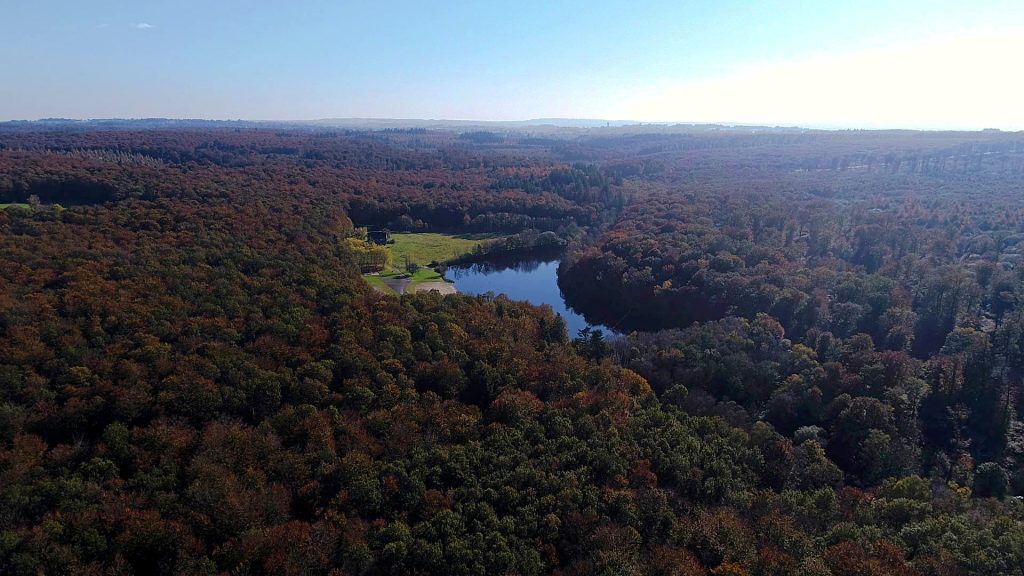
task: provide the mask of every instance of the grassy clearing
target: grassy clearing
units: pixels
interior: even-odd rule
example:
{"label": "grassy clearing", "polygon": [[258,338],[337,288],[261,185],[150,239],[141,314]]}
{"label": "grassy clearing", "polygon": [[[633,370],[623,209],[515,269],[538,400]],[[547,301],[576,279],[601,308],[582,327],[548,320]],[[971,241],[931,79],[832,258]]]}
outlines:
{"label": "grassy clearing", "polygon": [[472,251],[475,246],[496,237],[492,235],[454,235],[435,233],[393,233],[392,238],[395,243],[388,246],[392,256],[392,266],[398,268],[404,268],[407,256],[409,262],[425,266],[435,260],[442,263]]}
{"label": "grassy clearing", "polygon": [[[363,278],[373,287],[386,293],[395,293],[393,289],[388,285],[387,280],[392,279],[397,279],[408,274],[397,270],[390,270],[373,275],[363,275]],[[408,278],[409,282],[406,286],[406,292],[412,292],[414,287],[423,283],[445,281],[441,274],[430,268],[421,268]]]}
{"label": "grassy clearing", "polygon": [[0,203],[0,209],[6,209],[11,207],[29,209],[30,205],[26,203]]}
{"label": "grassy clearing", "polygon": [[433,270],[428,268],[422,268],[412,275],[411,282],[407,288],[407,292],[416,285],[426,282],[433,282],[444,281],[443,277],[440,274]]}
{"label": "grassy clearing", "polygon": [[475,246],[496,237],[492,235],[469,234],[457,235],[434,233],[392,233],[394,243],[387,246],[390,253],[391,263],[387,270],[375,275],[364,275],[363,278],[373,287],[387,293],[395,293],[385,282],[390,278],[396,278],[406,273],[405,268],[407,263],[421,266],[411,277],[405,291],[410,292],[420,283],[444,281],[442,275],[426,266],[435,261],[442,263],[472,251]]}
{"label": "grassy clearing", "polygon": [[363,280],[373,288],[381,292],[388,294],[396,294],[384,281],[380,276],[372,275],[363,275]]}

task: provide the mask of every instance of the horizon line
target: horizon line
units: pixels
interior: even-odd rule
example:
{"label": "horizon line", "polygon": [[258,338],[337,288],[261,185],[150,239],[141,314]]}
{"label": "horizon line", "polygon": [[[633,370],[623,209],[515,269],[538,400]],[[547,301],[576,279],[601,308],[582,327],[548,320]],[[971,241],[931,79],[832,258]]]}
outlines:
{"label": "horizon line", "polygon": [[[14,118],[0,120],[0,124],[21,123],[79,123],[102,122],[191,122],[313,125],[317,123],[338,122],[355,122],[422,123],[474,125],[515,125],[519,127],[542,126],[579,129],[645,127],[707,127],[752,128],[819,131],[900,131],[923,132],[994,132],[1015,133],[1024,132],[1024,129],[1004,128],[997,126],[973,127],[914,127],[887,125],[859,125],[838,123],[822,124],[803,124],[760,122],[659,120],[639,120],[574,117],[537,117],[521,119],[474,119],[440,118],[345,116],[301,119],[272,119],[140,116],[136,117],[101,117],[79,118],[66,117]],[[555,122],[576,123],[581,125],[560,125]]]}

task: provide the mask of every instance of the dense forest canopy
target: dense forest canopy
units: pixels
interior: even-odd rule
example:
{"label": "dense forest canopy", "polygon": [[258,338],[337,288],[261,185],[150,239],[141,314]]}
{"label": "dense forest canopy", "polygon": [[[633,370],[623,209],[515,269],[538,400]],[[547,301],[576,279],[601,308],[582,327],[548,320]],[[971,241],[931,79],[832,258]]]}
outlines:
{"label": "dense forest canopy", "polygon": [[[1009,133],[941,133],[642,127],[547,133],[408,130],[357,132],[249,126],[49,130],[21,125],[0,127],[0,503],[0,574],[439,574],[1024,575],[1024,267],[1024,135]],[[382,295],[363,282],[350,238],[357,225],[401,231],[501,232],[503,252],[565,244],[559,280],[568,302],[627,336],[571,335],[552,310],[498,296]]]}

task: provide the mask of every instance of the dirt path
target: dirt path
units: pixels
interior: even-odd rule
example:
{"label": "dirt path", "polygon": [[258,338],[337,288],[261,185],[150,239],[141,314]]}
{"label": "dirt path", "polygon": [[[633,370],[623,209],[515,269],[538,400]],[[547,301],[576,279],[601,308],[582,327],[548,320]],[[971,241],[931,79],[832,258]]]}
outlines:
{"label": "dirt path", "polygon": [[423,282],[412,287],[412,292],[416,292],[436,290],[442,295],[449,294],[455,294],[457,291],[453,283],[442,281],[438,281],[434,282]]}
{"label": "dirt path", "polygon": [[382,281],[397,294],[404,294],[407,286],[410,282],[410,279],[406,278],[382,278]]}

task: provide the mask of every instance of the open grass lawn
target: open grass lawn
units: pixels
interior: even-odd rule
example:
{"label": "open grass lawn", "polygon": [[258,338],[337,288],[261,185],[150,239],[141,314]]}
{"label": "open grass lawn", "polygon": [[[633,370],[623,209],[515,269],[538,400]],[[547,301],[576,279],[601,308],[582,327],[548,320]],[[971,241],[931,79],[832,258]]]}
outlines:
{"label": "open grass lawn", "polygon": [[[369,275],[363,275],[364,280],[373,287],[385,293],[392,294],[396,292],[388,285],[387,280],[400,278],[405,273],[395,270],[389,270],[379,274]],[[431,282],[440,282],[445,281],[442,275],[430,268],[421,268],[407,280],[410,280],[406,286],[406,292],[413,292],[416,285]]]}
{"label": "open grass lawn", "polygon": [[[413,282],[440,281],[442,278],[441,274],[430,268],[421,268],[412,275],[411,280]],[[396,270],[392,270],[390,271],[379,273],[379,277],[386,278],[402,276],[404,272]]]}
{"label": "open grass lawn", "polygon": [[10,207],[25,208],[29,208],[31,205],[24,203],[0,203],[0,209],[5,209]]}
{"label": "open grass lawn", "polygon": [[436,233],[392,233],[394,243],[387,246],[391,256],[391,263],[388,269],[377,275],[364,275],[363,278],[373,287],[385,293],[395,293],[384,280],[404,275],[407,262],[417,264],[422,267],[413,274],[406,288],[406,292],[411,292],[415,286],[422,283],[443,281],[443,277],[433,269],[427,268],[428,264],[435,261],[443,263],[469,252],[477,245],[497,237],[493,235],[473,234],[455,235]]}
{"label": "open grass lawn", "polygon": [[440,274],[433,270],[428,268],[422,268],[412,275],[411,281],[409,286],[410,288],[418,284],[426,282],[433,282],[444,281],[443,277]]}
{"label": "open grass lawn", "polygon": [[379,291],[388,294],[394,294],[394,292],[383,280],[381,276],[373,275],[363,275],[363,279],[373,288],[377,289]]}
{"label": "open grass lawn", "polygon": [[493,235],[469,234],[455,235],[436,233],[392,233],[392,238],[395,243],[388,246],[392,256],[392,266],[403,270],[408,256],[409,262],[425,266],[433,261],[444,262],[470,252],[476,245],[497,238]]}

